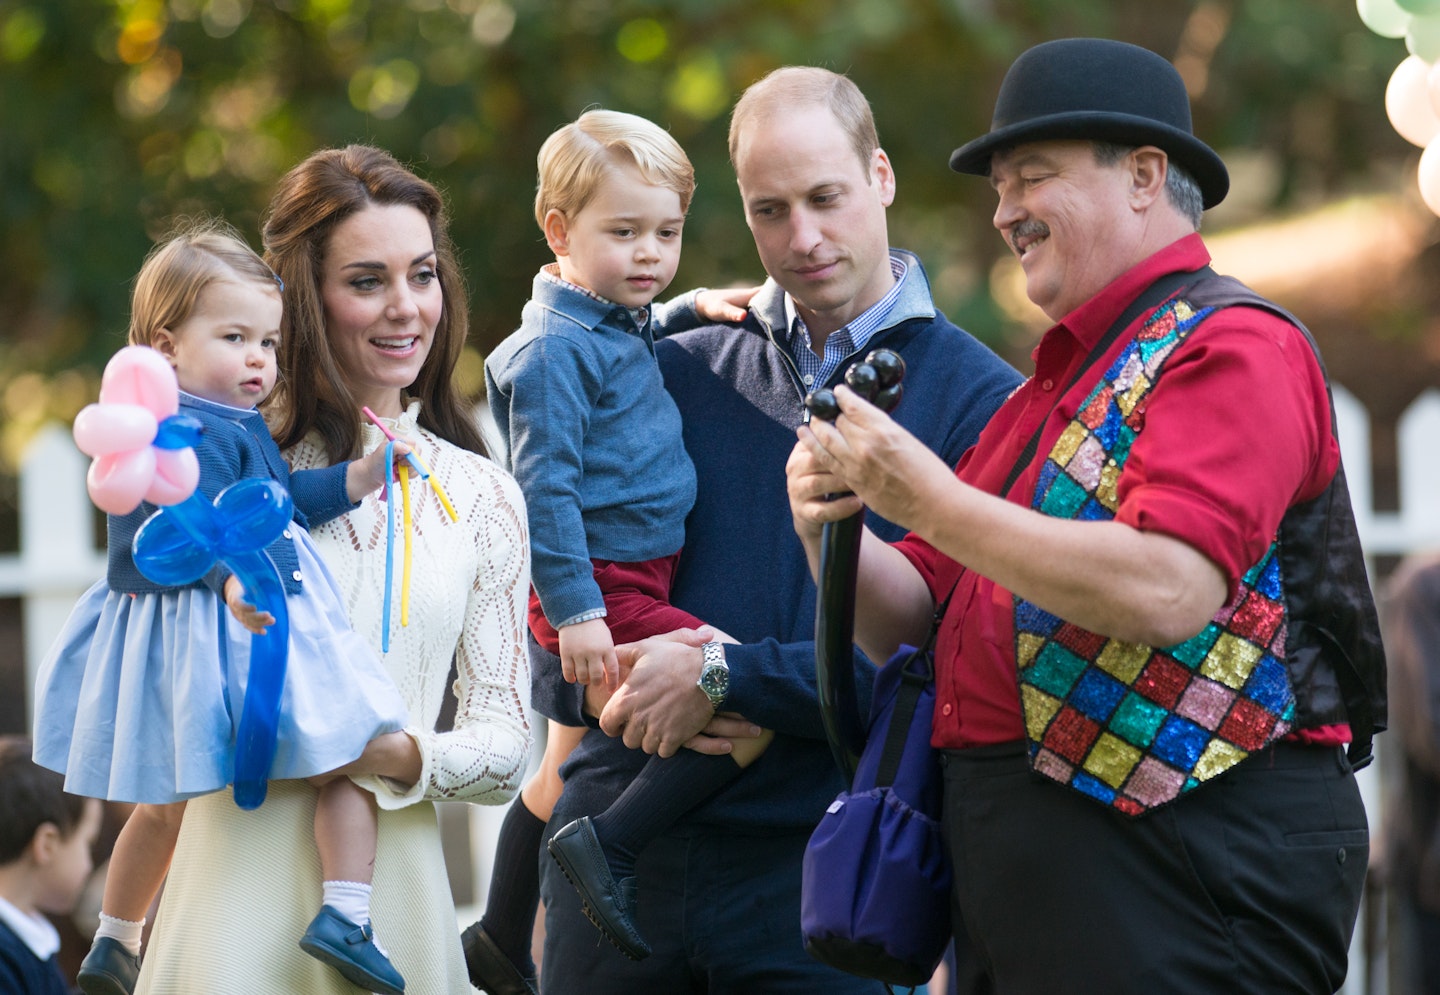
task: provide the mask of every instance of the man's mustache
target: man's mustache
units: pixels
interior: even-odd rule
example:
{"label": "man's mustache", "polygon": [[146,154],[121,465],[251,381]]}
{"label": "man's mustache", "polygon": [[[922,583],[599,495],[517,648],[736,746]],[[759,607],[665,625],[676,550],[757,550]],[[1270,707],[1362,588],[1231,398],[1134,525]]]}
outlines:
{"label": "man's mustache", "polygon": [[1042,221],[1032,219],[1020,222],[1010,230],[1009,239],[1013,249],[1018,253],[1020,252],[1019,243],[1022,239],[1044,238],[1049,236],[1050,230],[1047,224]]}

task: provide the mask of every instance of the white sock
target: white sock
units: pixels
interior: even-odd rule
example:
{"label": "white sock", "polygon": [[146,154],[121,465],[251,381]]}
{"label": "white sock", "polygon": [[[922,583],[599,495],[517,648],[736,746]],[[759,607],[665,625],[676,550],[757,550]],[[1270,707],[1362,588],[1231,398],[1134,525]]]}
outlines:
{"label": "white sock", "polygon": [[322,886],[322,903],[330,906],[357,924],[363,926],[370,922],[370,900],[373,886],[366,883],[350,881],[323,881]]}
{"label": "white sock", "polygon": [[133,956],[139,956],[143,928],[146,920],[142,917],[140,921],[136,922],[116,918],[101,912],[99,918],[99,924],[94,935],[96,942],[103,937],[115,939]]}

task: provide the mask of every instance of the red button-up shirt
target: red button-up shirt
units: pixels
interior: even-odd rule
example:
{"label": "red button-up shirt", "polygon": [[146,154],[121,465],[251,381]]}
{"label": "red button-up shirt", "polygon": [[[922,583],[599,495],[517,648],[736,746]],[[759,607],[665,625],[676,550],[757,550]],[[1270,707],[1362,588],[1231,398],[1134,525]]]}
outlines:
{"label": "red button-up shirt", "polygon": [[[1250,307],[1231,307],[1209,316],[1177,347],[1145,403],[1144,422],[1117,483],[1117,522],[1175,537],[1205,554],[1225,572],[1233,596],[1238,580],[1268,548],[1288,507],[1319,495],[1333,477],[1339,462],[1323,374],[1304,333],[1274,314]],[[1036,371],[1000,409],[956,468],[960,481],[997,494],[1029,439],[1043,422],[1038,451],[1007,496],[1029,507],[1040,466],[1100,375],[1126,345],[1125,333],[1062,398],[1056,396],[1129,303],[1156,279],[1171,272],[1195,270],[1209,263],[1209,255],[1198,233],[1173,243],[1120,277],[1046,333],[1032,355]],[[960,748],[1014,741],[1024,737],[1017,685],[1011,592],[952,561],[913,533],[896,545],[920,571],[938,602],[956,585],[936,643],[937,697],[932,743],[939,748]],[[1330,727],[1319,736],[1321,742],[1345,741],[1349,729]]]}

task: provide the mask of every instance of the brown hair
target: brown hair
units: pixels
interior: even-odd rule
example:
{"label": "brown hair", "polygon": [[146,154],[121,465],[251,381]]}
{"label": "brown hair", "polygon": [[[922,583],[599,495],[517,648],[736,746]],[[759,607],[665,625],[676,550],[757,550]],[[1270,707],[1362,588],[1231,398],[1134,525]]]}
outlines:
{"label": "brown hair", "polygon": [[322,271],[328,240],[339,224],[370,205],[413,207],[427,218],[435,247],[437,276],[443,291],[444,304],[431,349],[410,392],[421,401],[419,424],[458,446],[485,455],[486,449],[472,413],[453,382],[453,373],[464,348],[469,318],[466,290],[449,234],[449,218],[439,191],[381,149],[361,144],[316,152],[290,170],[282,180],[270,204],[262,231],[266,260],[283,280],[285,303],[279,361],[282,377],[274,393],[272,430],[281,449],[298,444],[311,430],[319,430],[332,463],[355,456],[360,448],[360,407],[334,357],[326,331],[321,293]]}
{"label": "brown hair", "polygon": [[275,275],[232,226],[218,218],[182,219],[169,236],[150,251],[136,278],[132,296],[128,341],[132,345],[153,346],[156,334],[163,329],[174,330],[191,316],[201,292],[212,283],[246,278],[265,283],[278,290]]}
{"label": "brown hair", "polygon": [[597,109],[588,111],[548,136],[537,156],[538,183],[535,204],[535,218],[543,230],[546,216],[552,208],[571,218],[591,200],[604,177],[618,164],[633,163],[647,183],[674,191],[678,195],[682,213],[687,212],[696,186],[693,166],[678,142],[665,129],[642,117],[622,112]]}
{"label": "brown hair", "polygon": [[32,760],[32,745],[29,739],[18,736],[2,736],[0,740],[0,866],[11,864],[22,856],[39,829],[47,823],[55,825],[62,836],[68,838],[84,816],[87,799],[63,791],[63,775],[39,765]]}
{"label": "brown hair", "polygon": [[870,173],[872,155],[880,145],[870,105],[855,83],[846,76],[818,67],[790,66],[776,69],[746,89],[733,110],[729,132],[729,153],[733,165],[736,161],[741,130],[753,119],[762,116],[777,107],[820,105],[828,108],[846,133],[867,177]]}

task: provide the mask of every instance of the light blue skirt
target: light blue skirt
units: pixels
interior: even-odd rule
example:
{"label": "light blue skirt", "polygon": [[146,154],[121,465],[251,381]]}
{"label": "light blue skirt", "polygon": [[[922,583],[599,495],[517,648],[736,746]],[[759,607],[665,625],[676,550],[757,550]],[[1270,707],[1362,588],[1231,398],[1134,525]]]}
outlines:
{"label": "light blue skirt", "polygon": [[[66,774],[65,790],[78,795],[128,802],[167,803],[217,791],[234,781],[234,744],[243,704],[252,635],[232,618],[222,599],[204,586],[133,596],[112,591],[103,580],[82,595],[39,670],[35,694],[34,758],[40,765]],[[407,715],[401,696],[371,646],[350,628],[341,595],[305,530],[291,523],[304,586],[300,593],[288,595],[290,642],[272,779],[301,778],[329,771],[357,758],[370,738],[404,727]]]}

